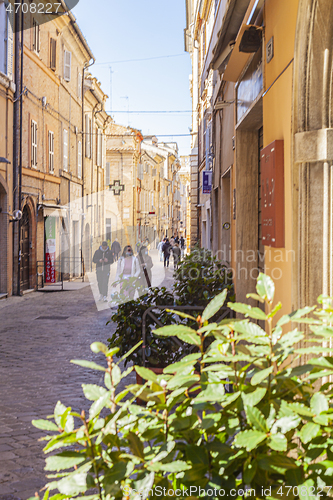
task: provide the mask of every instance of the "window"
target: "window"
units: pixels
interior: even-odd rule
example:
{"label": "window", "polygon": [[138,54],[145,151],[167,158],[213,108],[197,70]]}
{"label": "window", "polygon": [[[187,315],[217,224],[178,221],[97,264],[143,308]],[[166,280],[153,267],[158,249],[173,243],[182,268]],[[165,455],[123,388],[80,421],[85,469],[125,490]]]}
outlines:
{"label": "window", "polygon": [[102,139],[103,141],[102,131],[99,129],[97,129],[97,136],[96,134],[97,142],[97,166],[101,167],[102,165]]}
{"label": "window", "polygon": [[33,120],[31,120],[31,166],[34,168],[38,167],[37,166],[37,124],[38,123]]}
{"label": "window", "polygon": [[7,4],[0,2],[0,70],[3,74],[7,75],[9,79],[13,80],[13,34],[14,10],[12,7],[11,11],[6,11]]}
{"label": "window", "polygon": [[71,59],[72,53],[66,50],[64,52],[64,77],[65,81],[69,82],[71,79]]}
{"label": "window", "polygon": [[111,241],[111,218],[106,218],[106,233],[105,237],[106,241]]}
{"label": "window", "polygon": [[49,131],[48,134],[48,150],[49,168],[49,172],[53,173],[54,171],[54,133],[51,131]]}
{"label": "window", "polygon": [[68,170],[68,130],[64,129],[63,132],[63,170],[67,172]]}
{"label": "window", "polygon": [[91,158],[91,120],[88,114],[86,114],[85,119],[85,155],[87,158]]}
{"label": "window", "polygon": [[110,163],[108,162],[107,161],[106,166],[105,181],[105,185],[108,186],[110,185]]}
{"label": "window", "polygon": [[102,139],[102,167],[104,170],[106,163],[106,138],[103,134]]}
{"label": "window", "polygon": [[56,57],[57,47],[57,43],[56,39],[52,38],[50,38],[50,67],[54,72],[56,69]]}
{"label": "window", "polygon": [[39,24],[36,19],[33,19],[32,30],[33,28],[33,50],[37,53],[41,52],[40,51],[40,28]]}
{"label": "window", "polygon": [[77,162],[78,168],[78,178],[80,178],[81,180],[82,174],[82,142],[80,141],[78,141],[78,158]]}
{"label": "window", "polygon": [[78,98],[81,99],[82,97],[82,75],[79,71],[78,73],[77,90],[78,94]]}

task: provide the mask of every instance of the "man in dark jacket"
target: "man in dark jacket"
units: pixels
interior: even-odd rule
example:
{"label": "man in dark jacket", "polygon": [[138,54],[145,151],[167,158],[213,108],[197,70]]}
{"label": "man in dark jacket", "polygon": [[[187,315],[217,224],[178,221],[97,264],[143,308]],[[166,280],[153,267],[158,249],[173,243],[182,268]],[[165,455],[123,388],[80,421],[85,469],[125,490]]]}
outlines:
{"label": "man in dark jacket", "polygon": [[170,257],[171,245],[167,237],[166,240],[162,248],[162,251],[164,255],[164,267],[169,267],[169,261]]}
{"label": "man in dark jacket", "polygon": [[100,300],[107,301],[108,290],[108,286],[110,271],[110,265],[113,261],[111,252],[106,241],[103,241],[101,246],[96,251],[93,258],[93,261],[96,265],[96,272],[98,284],[100,295]]}
{"label": "man in dark jacket", "polygon": [[115,239],[111,246],[111,252],[113,260],[114,261],[118,261],[118,257],[121,250],[121,248],[120,243],[119,243],[117,238],[115,238]]}

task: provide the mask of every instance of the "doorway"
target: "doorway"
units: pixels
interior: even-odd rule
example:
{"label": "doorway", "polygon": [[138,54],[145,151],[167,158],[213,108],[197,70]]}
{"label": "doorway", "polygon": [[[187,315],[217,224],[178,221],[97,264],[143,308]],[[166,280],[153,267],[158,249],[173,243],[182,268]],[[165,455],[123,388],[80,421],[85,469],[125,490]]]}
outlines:
{"label": "doorway", "polygon": [[30,231],[30,220],[29,211],[26,205],[23,211],[20,227],[21,257],[21,263],[20,267],[21,273],[20,272],[21,288],[21,292],[30,288],[30,248],[31,244]]}

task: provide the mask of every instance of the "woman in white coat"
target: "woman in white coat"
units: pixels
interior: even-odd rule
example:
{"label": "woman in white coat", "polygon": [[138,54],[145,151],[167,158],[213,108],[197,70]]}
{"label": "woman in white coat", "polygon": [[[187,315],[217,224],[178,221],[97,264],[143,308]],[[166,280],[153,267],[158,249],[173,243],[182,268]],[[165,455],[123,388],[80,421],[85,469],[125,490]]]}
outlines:
{"label": "woman in white coat", "polygon": [[[118,261],[117,266],[116,281],[123,280],[128,280],[131,278],[138,278],[140,275],[140,265],[137,257],[135,257],[131,246],[128,245],[124,247],[124,249],[122,256]],[[127,286],[123,283],[122,288],[126,295],[133,299],[135,292],[135,286]]]}

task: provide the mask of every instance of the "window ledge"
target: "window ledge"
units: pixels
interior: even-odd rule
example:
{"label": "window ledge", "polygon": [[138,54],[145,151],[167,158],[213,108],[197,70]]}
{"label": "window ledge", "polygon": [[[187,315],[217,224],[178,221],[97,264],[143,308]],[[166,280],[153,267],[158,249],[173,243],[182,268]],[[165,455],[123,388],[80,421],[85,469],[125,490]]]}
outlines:
{"label": "window ledge", "polygon": [[16,90],[16,86],[14,82],[6,75],[0,71],[0,84],[4,86],[5,88],[10,89],[14,94]]}

